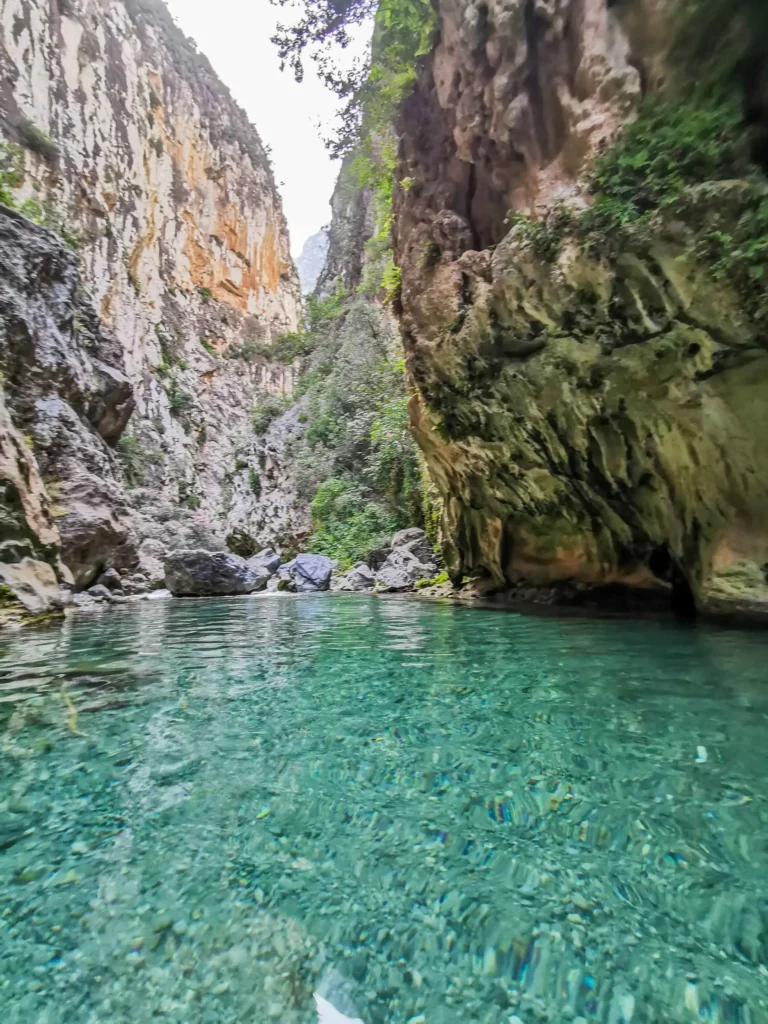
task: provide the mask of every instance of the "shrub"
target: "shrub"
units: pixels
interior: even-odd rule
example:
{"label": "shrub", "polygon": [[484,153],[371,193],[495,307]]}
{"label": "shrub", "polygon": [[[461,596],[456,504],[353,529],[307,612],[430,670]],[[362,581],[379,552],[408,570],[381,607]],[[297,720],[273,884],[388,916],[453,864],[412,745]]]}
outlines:
{"label": "shrub", "polygon": [[289,408],[290,402],[285,396],[267,395],[259,405],[253,410],[252,424],[254,432],[258,435],[264,434],[272,422]]}
{"label": "shrub", "polygon": [[190,408],[193,400],[191,395],[187,392],[174,380],[168,388],[167,391],[171,413],[177,416]]}
{"label": "shrub", "polygon": [[115,453],[130,487],[139,487],[144,484],[149,467],[159,462],[162,457],[160,452],[147,450],[135,436],[130,434],[123,434],[115,446]]}
{"label": "shrub", "polygon": [[58,164],[60,154],[58,146],[54,143],[46,133],[26,117],[22,117],[18,123],[17,130],[20,144],[25,148],[41,156],[54,167]]}
{"label": "shrub", "polygon": [[313,552],[324,554],[337,560],[341,569],[346,569],[358,561],[367,559],[372,551],[387,544],[399,525],[397,518],[393,511],[376,501],[370,491],[352,482],[339,479],[329,479],[320,485],[311,504],[311,511],[315,532],[309,544]]}
{"label": "shrub", "polygon": [[215,348],[207,338],[201,338],[200,341],[201,346],[204,348],[209,355],[214,356],[218,353]]}

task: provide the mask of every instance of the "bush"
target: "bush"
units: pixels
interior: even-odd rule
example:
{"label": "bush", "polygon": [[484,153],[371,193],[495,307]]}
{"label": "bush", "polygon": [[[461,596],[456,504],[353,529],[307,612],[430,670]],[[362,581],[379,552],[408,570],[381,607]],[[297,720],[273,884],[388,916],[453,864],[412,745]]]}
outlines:
{"label": "bush", "polygon": [[20,144],[25,148],[41,156],[54,167],[58,164],[60,154],[58,146],[54,143],[46,133],[26,117],[22,117],[18,123],[17,130]]}
{"label": "bush", "polygon": [[287,333],[277,338],[266,350],[267,357],[276,361],[289,364],[299,357],[310,354],[313,348],[313,339],[311,333]]}
{"label": "bush", "polygon": [[167,391],[171,413],[177,416],[190,408],[193,400],[191,395],[187,392],[174,380],[168,388]]}
{"label": "bush", "polygon": [[370,491],[353,482],[339,479],[329,479],[320,486],[311,504],[312,519],[315,531],[310,543],[311,551],[336,559],[343,571],[362,559],[367,561],[371,552],[388,544],[399,523],[394,512],[375,500]]}
{"label": "bush", "polygon": [[150,466],[159,462],[163,453],[147,450],[135,436],[124,433],[115,446],[115,454],[130,487],[141,487],[144,483]]}
{"label": "bush", "polygon": [[272,422],[289,408],[290,402],[285,396],[267,395],[253,411],[252,424],[254,432],[258,435],[264,434]]}

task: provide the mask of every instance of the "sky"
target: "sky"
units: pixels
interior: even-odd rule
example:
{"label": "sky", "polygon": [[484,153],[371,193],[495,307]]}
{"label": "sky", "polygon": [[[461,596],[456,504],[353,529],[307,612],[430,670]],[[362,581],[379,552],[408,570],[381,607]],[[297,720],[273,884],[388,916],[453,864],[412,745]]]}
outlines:
{"label": "sky", "polygon": [[297,85],[290,70],[280,72],[276,49],[270,41],[277,23],[286,14],[266,0],[165,0],[181,29],[194,40],[255,125],[264,143],[271,146],[274,169],[290,231],[292,254],[298,256],[305,240],[330,221],[329,204],[339,167],[338,162],[331,161],[322,140],[323,130],[316,127],[319,121],[329,135],[337,105],[336,98],[327,90],[307,65],[303,83]]}

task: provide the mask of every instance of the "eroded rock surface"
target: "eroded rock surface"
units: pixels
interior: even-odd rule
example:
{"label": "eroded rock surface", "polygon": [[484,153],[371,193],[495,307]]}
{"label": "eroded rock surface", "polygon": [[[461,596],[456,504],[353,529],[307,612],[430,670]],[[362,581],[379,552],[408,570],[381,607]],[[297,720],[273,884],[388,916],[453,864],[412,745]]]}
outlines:
{"label": "eroded rock surface", "polygon": [[665,45],[659,6],[643,0],[530,3],[519,0],[439,0],[439,40],[402,112],[401,176],[412,178],[413,187],[396,193],[396,252],[402,271],[402,319],[410,378],[417,388],[410,404],[413,427],[446,501],[444,523],[447,560],[454,579],[466,573],[488,576],[499,588],[530,582],[667,590],[680,605],[723,613],[768,612],[768,406],[761,398],[768,386],[768,345],[728,285],[712,276],[693,256],[713,203],[741,215],[743,183],[720,182],[693,188],[619,250],[599,255],[576,237],[565,238],[554,260],[542,256],[507,212],[540,215],[564,201],[576,212],[590,203],[581,176],[591,157],[637,111],[642,85],[654,87]]}
{"label": "eroded rock surface", "polygon": [[281,589],[303,593],[320,592],[327,591],[330,586],[331,577],[335,564],[333,560],[323,555],[307,554],[299,554],[291,561],[279,567],[277,574],[282,584]]}

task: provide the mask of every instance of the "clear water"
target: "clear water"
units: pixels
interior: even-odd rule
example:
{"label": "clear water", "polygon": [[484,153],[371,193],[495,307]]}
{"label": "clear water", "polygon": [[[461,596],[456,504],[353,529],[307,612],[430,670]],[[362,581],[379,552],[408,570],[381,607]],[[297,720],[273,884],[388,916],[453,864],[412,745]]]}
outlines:
{"label": "clear water", "polygon": [[142,604],[3,639],[0,651],[0,1003],[6,1024],[132,1024],[154,1020],[200,1024],[310,1024],[314,990],[366,1024],[568,1021],[639,1022],[768,1022],[768,635],[657,623],[546,618],[361,597],[264,598]]}

